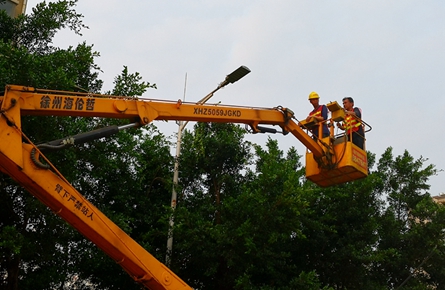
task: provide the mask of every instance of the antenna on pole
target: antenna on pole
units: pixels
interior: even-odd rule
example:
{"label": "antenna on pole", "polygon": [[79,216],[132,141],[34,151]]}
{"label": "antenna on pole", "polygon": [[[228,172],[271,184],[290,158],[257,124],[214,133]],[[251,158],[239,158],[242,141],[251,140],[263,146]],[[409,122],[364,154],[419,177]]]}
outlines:
{"label": "antenna on pole", "polygon": [[[171,213],[169,221],[169,225],[167,245],[167,250],[165,264],[169,268],[171,264],[172,251],[173,239],[174,217],[174,212],[176,208],[177,200],[177,195],[176,188],[178,183],[179,167],[179,160],[181,148],[181,144],[182,132],[187,123],[188,122],[184,123],[184,121],[176,121],[178,128],[176,150],[175,161],[174,166],[173,185],[172,187],[171,206],[172,213]],[[186,94],[187,76],[187,72],[185,75],[184,91],[183,96],[183,101],[185,101]]]}
{"label": "antenna on pole", "polygon": [[187,73],[186,71],[185,78],[184,88],[183,97],[183,101],[185,101],[186,97],[186,92],[187,78]]}
{"label": "antenna on pole", "polygon": [[[187,78],[187,73],[186,71],[185,76],[184,88],[183,93],[183,100],[181,101],[185,102],[186,98],[186,94]],[[178,126],[182,126],[180,125],[183,124],[183,121],[176,121],[176,123]]]}

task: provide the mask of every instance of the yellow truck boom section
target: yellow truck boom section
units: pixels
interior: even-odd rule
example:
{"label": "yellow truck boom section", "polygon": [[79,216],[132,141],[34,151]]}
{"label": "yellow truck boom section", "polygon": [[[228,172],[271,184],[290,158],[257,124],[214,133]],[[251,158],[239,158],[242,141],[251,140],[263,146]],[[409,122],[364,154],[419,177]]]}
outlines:
{"label": "yellow truck boom section", "polygon": [[[320,157],[324,155],[322,148],[292,120],[293,112],[286,108],[261,108],[219,105],[210,105],[190,103],[184,103],[180,101],[150,100],[126,98],[84,93],[76,93],[59,91],[41,90],[28,87],[14,86],[7,86],[4,99],[19,102],[21,115],[67,116],[96,117],[128,119],[139,122],[141,126],[156,120],[168,120],[210,122],[237,123],[250,125],[253,130],[257,130],[257,126],[263,124],[280,126],[285,131],[291,133],[316,155]],[[9,105],[4,103],[2,109]],[[14,122],[19,122],[20,116]],[[15,106],[10,102],[11,107]]]}
{"label": "yellow truck boom section", "polygon": [[[10,176],[52,210],[94,243],[127,271],[131,277],[149,289],[192,289],[167,267],[156,259],[109,219],[74,188],[41,153],[37,146],[28,139],[21,128],[21,116],[28,115],[98,117],[128,119],[142,126],[156,120],[172,120],[236,123],[249,125],[255,133],[259,131],[258,125],[262,124],[279,126],[284,131],[292,134],[307,147],[311,154],[312,172],[323,182],[326,173],[335,172],[336,181],[322,185],[330,185],[364,177],[362,173],[351,177],[344,174],[339,168],[325,169],[318,164],[332,155],[332,148],[314,140],[293,120],[293,111],[280,107],[268,109],[262,108],[199,104],[154,100],[149,100],[59,91],[40,90],[28,87],[10,85],[6,87],[4,96],[0,98],[0,170]],[[38,166],[39,158],[45,160],[49,165],[47,169]]]}

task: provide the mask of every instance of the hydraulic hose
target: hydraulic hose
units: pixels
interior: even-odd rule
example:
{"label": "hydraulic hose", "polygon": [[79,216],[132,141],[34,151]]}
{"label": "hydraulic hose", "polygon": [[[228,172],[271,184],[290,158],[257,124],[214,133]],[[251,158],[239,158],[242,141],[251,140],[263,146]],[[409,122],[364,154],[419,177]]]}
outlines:
{"label": "hydraulic hose", "polygon": [[[111,136],[117,133],[121,130],[133,127],[139,126],[139,123],[132,123],[127,125],[119,126],[115,125],[94,130],[89,132],[78,134],[73,136],[60,139],[37,145],[37,148],[42,152],[52,150],[58,150],[70,147],[71,146],[85,143],[93,140]],[[31,152],[31,158],[34,164],[40,168],[45,169],[49,169],[49,165],[43,163],[39,161],[36,155],[37,151],[34,147]]]}

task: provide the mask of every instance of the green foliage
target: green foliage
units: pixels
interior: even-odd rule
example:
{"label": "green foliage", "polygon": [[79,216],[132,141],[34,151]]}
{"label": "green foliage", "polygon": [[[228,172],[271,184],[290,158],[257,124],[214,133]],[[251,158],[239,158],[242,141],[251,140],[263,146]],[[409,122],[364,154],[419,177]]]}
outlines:
{"label": "green foliage", "polygon": [[89,28],[82,23],[82,15],[77,13],[73,8],[79,0],[61,1],[47,3],[43,2],[36,5],[31,14],[21,15],[16,18],[10,18],[4,11],[0,11],[0,40],[11,43],[15,47],[26,47],[30,52],[38,55],[50,53],[55,49],[51,44],[56,33],[62,29],[68,28],[75,33],[81,35],[81,30]]}
{"label": "green foliage", "polygon": [[[13,19],[8,17],[4,12],[0,10],[0,86],[4,87],[8,84],[16,84],[43,88],[64,89],[74,89],[77,85],[97,92],[103,82],[97,79],[98,67],[93,63],[98,54],[92,51],[92,46],[83,44],[63,50],[51,46],[52,38],[58,30],[67,27],[79,33],[80,29],[85,28],[81,22],[81,15],[75,13],[73,7],[77,1],[59,1],[55,3],[40,3],[30,15],[23,15]],[[0,176],[2,206],[0,223],[3,245],[1,249],[0,269],[2,276],[0,286],[5,289],[48,289],[66,283],[73,274],[70,266],[73,260],[68,249],[72,243],[80,238],[79,234],[70,228],[27,192],[18,187],[6,176]],[[32,140],[48,141],[63,136],[59,135],[69,131],[74,131],[79,120],[70,120],[59,118],[44,118],[31,117],[22,119],[22,128]],[[69,161],[66,165],[73,163],[69,156],[64,156],[60,160]],[[64,170],[73,175],[74,170]],[[10,232],[15,228],[15,233]]]}
{"label": "green foliage", "polygon": [[[184,275],[184,279],[194,281],[192,286],[199,287],[203,285],[209,289],[231,288],[234,282],[232,271],[228,271],[228,267],[236,266],[236,257],[232,255],[234,250],[233,245],[237,240],[231,240],[227,221],[230,220],[230,215],[226,213],[230,206],[230,198],[237,196],[240,192],[243,179],[241,172],[247,167],[250,156],[250,144],[241,140],[246,131],[232,124],[206,123],[197,123],[193,135],[186,131],[183,136],[183,147],[180,159],[180,185],[181,193],[178,199],[178,207],[175,214],[175,223],[172,268],[177,270]],[[188,259],[191,254],[194,259]]]}
{"label": "green foliage", "polygon": [[293,260],[292,253],[296,243],[303,239],[300,216],[307,205],[303,198],[302,186],[303,174],[299,155],[292,147],[285,158],[276,141],[269,140],[266,151],[255,144],[254,171],[250,165],[251,156],[250,145],[243,140],[243,131],[235,125],[225,124],[204,124],[198,123],[193,134],[185,133],[180,161],[180,183],[183,192],[175,216],[176,227],[174,232],[175,242],[173,249],[173,268],[179,275],[197,289],[292,289],[292,287],[305,285],[306,289],[316,289],[320,285],[317,276],[300,274]]}
{"label": "green foliage", "polygon": [[[433,165],[429,165],[423,168],[424,164],[427,160],[422,157],[416,160],[406,151],[404,152],[402,156],[398,156],[394,159],[392,153],[392,149],[390,146],[384,153],[379,161],[378,169],[380,178],[382,179],[382,185],[381,190],[389,195],[388,201],[391,207],[396,210],[399,218],[402,218],[402,213],[415,206],[423,197],[422,192],[427,190],[431,187],[427,183],[429,177],[437,174],[437,171]],[[406,220],[407,216],[404,217]]]}
{"label": "green foliage", "polygon": [[305,271],[315,270],[325,285],[333,285],[339,289],[375,289],[368,276],[366,265],[375,258],[373,250],[378,238],[376,231],[377,225],[376,221],[379,211],[379,203],[376,197],[376,193],[372,191],[372,186],[361,187],[353,183],[324,189],[313,187],[305,192],[310,204],[306,213],[303,217],[303,230],[306,240],[299,244],[295,252],[296,262],[303,251],[305,258],[300,258],[299,262]]}
{"label": "green foliage", "polygon": [[152,88],[157,89],[156,84],[151,84],[148,82],[142,81],[142,77],[138,72],[131,74],[128,71],[127,66],[124,66],[122,73],[115,78],[114,83],[114,88],[112,92],[107,93],[118,96],[141,96],[148,88]]}
{"label": "green foliage", "polygon": [[331,290],[334,288],[327,286],[323,286],[319,279],[318,275],[314,272],[316,271],[312,271],[308,273],[304,272],[301,272],[299,276],[296,278],[292,279],[290,283],[289,282],[290,287],[286,288],[288,289],[315,290]]}
{"label": "green foliage", "polygon": [[[302,197],[302,190],[300,182],[302,178],[302,170],[295,170],[301,161],[294,148],[290,149],[285,157],[275,141],[269,140],[264,151],[260,146],[254,145],[257,158],[255,162],[256,172],[248,171],[249,179],[240,195],[230,200],[230,211],[227,212],[228,226],[231,230],[229,236],[236,237],[238,241],[237,246],[233,245],[237,260],[235,264],[237,289],[245,289],[265,287],[273,285],[277,289],[286,289],[289,285],[289,280],[297,278],[299,273],[292,260],[291,254],[294,243],[303,239],[300,216],[307,204]],[[248,283],[239,284],[248,277]]]}
{"label": "green foliage", "polygon": [[75,12],[74,7],[78,1],[71,1],[43,2],[37,5],[29,15],[21,15],[16,18],[11,18],[1,9],[0,14],[0,86],[4,87],[7,84],[15,84],[40,88],[47,88],[63,90],[75,90],[80,89],[98,93],[102,85],[102,81],[97,78],[100,70],[93,60],[100,55],[93,48],[85,43],[78,44],[75,48],[71,46],[65,50],[51,46],[55,34],[61,29],[68,28],[79,35],[81,30],[87,28],[82,22],[82,15]]}
{"label": "green foliage", "polygon": [[[102,289],[129,289],[138,287],[118,265],[51,212],[27,192],[18,187],[6,176],[1,175],[1,189],[0,234],[2,238],[0,248],[0,272],[2,276],[0,283],[1,289],[61,289],[70,285],[79,289],[90,289],[94,284]],[[118,224],[147,246],[162,248],[157,240],[165,241],[166,234],[159,221],[165,214],[162,210],[154,211],[152,207],[162,209],[161,203],[166,201],[164,189],[170,186],[169,181],[171,159],[167,142],[164,136],[150,126],[147,131],[135,130],[120,133],[109,141],[101,140],[62,152],[50,152],[46,155],[58,169],[82,192]],[[15,19],[10,18],[0,10],[0,85],[14,84],[62,90],[77,90],[99,92],[103,82],[98,77],[99,68],[93,61],[100,55],[85,43],[64,49],[51,46],[54,35],[61,29],[68,28],[78,34],[86,27],[81,20],[82,16],[74,11],[75,1],[58,1],[38,4],[31,15],[23,15]],[[22,129],[35,143],[44,142],[92,130],[99,127],[123,122],[91,118],[45,117],[22,117]],[[116,78],[114,93],[135,96],[154,86],[142,81],[138,73],[129,73],[126,66],[122,74]],[[134,216],[135,208],[139,214]],[[160,228],[153,226],[160,223]]]}
{"label": "green foliage", "polygon": [[[307,289],[394,289],[399,286],[405,289],[423,289],[443,285],[444,272],[440,266],[443,261],[444,209],[433,202],[426,193],[428,178],[436,173],[433,165],[424,165],[425,159],[414,160],[406,151],[402,156],[392,157],[390,148],[385,152],[372,173],[365,179],[329,188],[320,188],[304,181],[300,158],[292,148],[284,158],[275,141],[269,140],[265,149],[254,144],[254,168],[242,162],[232,164],[235,169],[230,175],[237,176],[238,186],[221,196],[219,209],[210,179],[225,171],[223,164],[232,158],[242,135],[230,138],[220,128],[200,125],[209,130],[198,127],[193,135],[185,135],[181,161],[181,181],[183,196],[176,214],[175,242],[173,259],[175,271],[196,289]],[[368,157],[370,167],[374,168],[375,156],[369,152]],[[231,140],[228,144],[221,140]]]}
{"label": "green foliage", "polygon": [[443,217],[444,209],[433,202],[430,196],[426,191],[430,188],[427,182],[430,176],[434,175],[438,172],[433,165],[423,165],[427,160],[422,157],[416,160],[406,151],[401,156],[393,157],[392,148],[388,148],[379,161],[377,174],[381,181],[379,189],[386,198],[387,205],[382,211],[382,215],[379,221],[379,241],[377,249],[379,254],[379,263],[374,263],[376,277],[388,281],[388,286],[395,286],[404,284],[405,289],[419,289],[418,287],[430,287],[437,286],[436,282],[441,281],[443,286],[443,278],[431,281],[429,273],[437,273],[437,264],[423,263],[427,257],[429,262],[433,259],[444,261],[442,257],[437,256],[437,252],[443,252],[444,244],[444,222],[437,217]]}
{"label": "green foliage", "polygon": [[4,251],[9,251],[13,254],[19,254],[23,243],[23,237],[20,232],[17,231],[14,227],[10,226],[6,226],[2,228],[1,227],[0,238],[0,246],[3,250]]}

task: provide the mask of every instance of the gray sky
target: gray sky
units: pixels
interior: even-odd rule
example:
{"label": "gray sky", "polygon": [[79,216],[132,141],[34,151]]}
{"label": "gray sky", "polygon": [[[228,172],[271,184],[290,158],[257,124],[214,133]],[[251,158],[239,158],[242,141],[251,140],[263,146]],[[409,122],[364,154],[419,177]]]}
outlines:
{"label": "gray sky", "polygon": [[[240,81],[217,92],[209,103],[220,101],[225,104],[264,107],[282,106],[291,108],[299,119],[304,119],[312,107],[306,99],[311,91],[317,91],[323,103],[340,100],[346,96],[353,96],[355,105],[363,109],[363,119],[374,128],[367,136],[367,149],[380,157],[386,148],[393,147],[394,156],[401,155],[406,150],[416,159],[422,156],[439,169],[445,169],[444,138],[440,127],[445,121],[445,39],[445,0],[384,0],[362,1],[353,0],[317,1],[273,0],[151,1],[79,0],[77,12],[84,15],[84,23],[91,29],[83,31],[83,36],[79,37],[69,31],[57,34],[55,45],[65,48],[83,41],[93,45],[101,55],[96,61],[104,72],[99,77],[105,81],[104,90],[113,88],[113,81],[126,64],[131,72],[139,72],[145,81],[157,84],[158,90],[149,90],[143,97],[171,100],[183,99],[186,72],[187,74],[186,101],[197,101],[213,90],[231,72],[241,65],[247,66],[252,72]],[[294,145],[302,156],[306,149],[293,136],[268,135],[278,141],[283,151]],[[432,196],[445,191],[445,171],[430,180]],[[158,122],[157,125],[166,136],[173,136],[177,129],[176,123]],[[252,135],[248,139],[259,144],[264,144],[266,135]],[[27,12],[40,1],[28,0]]]}

